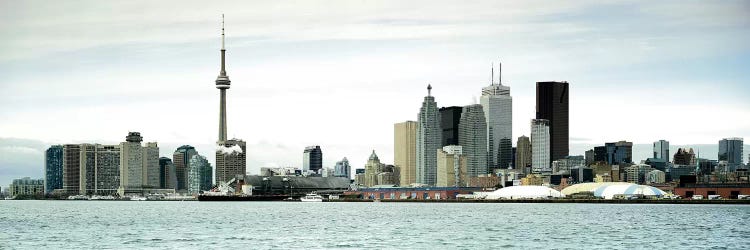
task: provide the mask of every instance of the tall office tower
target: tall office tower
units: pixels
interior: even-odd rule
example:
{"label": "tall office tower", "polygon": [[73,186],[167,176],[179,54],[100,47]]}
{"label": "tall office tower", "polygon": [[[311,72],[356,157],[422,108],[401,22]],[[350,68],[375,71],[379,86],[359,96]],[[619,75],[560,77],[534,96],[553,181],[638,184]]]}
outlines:
{"label": "tall office tower", "polygon": [[590,150],[585,151],[585,166],[588,166],[594,163],[595,153],[596,152],[592,149]]}
{"label": "tall office tower", "polygon": [[76,144],[65,144],[63,147],[63,189],[66,194],[78,194],[80,189],[79,182],[80,178],[79,173],[80,175],[80,145]]}
{"label": "tall office tower", "polygon": [[125,142],[120,142],[120,148],[121,152],[120,159],[120,190],[117,192],[123,195],[124,193],[141,192],[144,183],[143,174],[144,151],[141,143],[143,139],[139,132],[129,132]]}
{"label": "tall office tower", "polygon": [[569,86],[568,82],[537,82],[536,89],[536,119],[545,119],[549,121],[550,141],[550,161],[565,158],[569,153]]}
{"label": "tall office tower", "polygon": [[474,105],[464,106],[459,125],[459,144],[462,148],[463,155],[467,156],[467,174],[471,177],[475,177],[489,173],[487,155],[488,155],[487,144],[487,125],[482,105],[475,104]]}
{"label": "tall office tower", "polygon": [[384,172],[386,165],[381,163],[379,159],[374,150],[373,150],[365,166],[364,177],[364,185],[368,187],[375,186],[381,184],[378,180],[378,175]]}
{"label": "tall office tower", "polygon": [[120,185],[120,161],[121,153],[118,145],[101,145],[97,144],[95,148],[95,181],[93,193],[100,195],[111,195],[116,193],[118,188]]}
{"label": "tall office tower", "polygon": [[531,123],[532,166],[532,172],[536,173],[547,172],[551,172],[550,163],[550,142],[551,144],[549,121],[544,119],[533,119]]}
{"label": "tall office tower", "polygon": [[483,108],[487,126],[486,133],[488,135],[487,148],[489,153],[488,162],[491,169],[506,169],[510,167],[512,156],[512,98],[510,94],[510,87],[502,85],[501,70],[501,63],[500,65],[500,71],[497,84],[492,80],[491,85],[483,88],[480,102]]}
{"label": "tall office tower", "polygon": [[313,146],[309,146],[304,149],[303,154],[303,172],[313,172],[316,174],[320,174],[319,172],[322,168],[323,164],[322,163],[322,151],[319,145],[315,145]]}
{"label": "tall office tower", "polygon": [[159,150],[157,142],[148,142],[144,148],[143,146],[143,171],[142,169],[143,177],[143,186],[147,188],[157,188],[160,186],[159,181]]}
{"label": "tall office tower", "polygon": [[669,162],[670,153],[669,152],[669,142],[665,140],[660,140],[653,143],[653,158],[656,158],[664,160],[665,162]]}
{"label": "tall office tower", "polygon": [[516,161],[517,151],[517,147],[512,147],[512,154],[511,169],[517,169],[515,163],[516,165],[517,159]]}
{"label": "tall office tower", "polygon": [[725,138],[719,141],[718,161],[726,161],[727,165],[729,171],[734,171],[738,168],[740,168],[743,163],[743,138]]}
{"label": "tall office tower", "polygon": [[197,154],[197,152],[193,146],[188,145],[184,145],[177,148],[174,153],[172,161],[174,165],[175,170],[176,182],[173,187],[177,190],[187,190],[187,179],[188,169],[187,169],[189,161],[192,157],[192,156]]}
{"label": "tall office tower", "polygon": [[434,98],[431,94],[432,85],[427,85],[428,95],[424,97],[424,100],[418,116],[416,151],[416,183],[424,184],[434,186],[436,182],[437,160],[437,150],[440,149],[442,133],[440,126],[441,117]]}
{"label": "tall office tower", "polygon": [[352,179],[351,176],[351,167],[347,158],[345,157],[340,161],[336,162],[334,169],[334,177],[344,177],[348,179]]}
{"label": "tall office tower", "polygon": [[48,148],[45,152],[45,174],[44,191],[47,195],[56,189],[63,189],[63,166],[64,162],[63,153],[63,145],[53,145]]}
{"label": "tall office tower", "polygon": [[625,163],[632,163],[632,149],[633,143],[625,141],[617,141],[619,142],[605,143],[605,145],[607,152],[607,163],[610,165],[619,165]]}
{"label": "tall office tower", "polygon": [[531,166],[532,158],[532,150],[531,143],[528,136],[520,136],[517,141],[516,158],[516,169],[523,170],[527,167]]}
{"label": "tall office tower", "polygon": [[210,164],[206,159],[206,158],[198,154],[192,156],[188,164],[188,176],[187,183],[188,187],[187,189],[189,194],[196,194],[202,191],[209,190],[212,186],[213,175],[212,177],[213,170]]}
{"label": "tall office tower", "polygon": [[175,189],[177,181],[175,166],[170,158],[166,157],[159,157],[159,171],[160,169],[159,177],[159,181],[160,185],[159,188],[166,189]]}
{"label": "tall office tower", "polygon": [[458,145],[459,137],[459,130],[458,128],[462,112],[464,107],[452,106],[450,107],[443,107],[439,109],[440,117],[440,125],[442,133],[441,140],[441,145],[442,147],[450,145]]}
{"label": "tall office tower", "polygon": [[696,157],[694,152],[692,148],[678,148],[678,150],[674,155],[673,160],[673,164],[676,165],[695,165],[696,163]]}
{"label": "tall office tower", "polygon": [[437,174],[436,186],[441,187],[463,187],[468,186],[469,180],[467,170],[467,158],[462,152],[462,146],[451,145],[449,146],[445,146],[437,152],[438,169]]}
{"label": "tall office tower", "polygon": [[594,162],[608,162],[607,146],[597,146],[593,149],[594,151]]}
{"label": "tall office tower", "polygon": [[416,152],[417,144],[417,131],[418,123],[414,121],[407,121],[394,124],[394,165],[400,169],[400,178],[399,182],[401,187],[406,187],[416,182],[416,162],[417,156]]}
{"label": "tall office tower", "polygon": [[224,145],[218,147],[222,147],[222,149],[216,151],[216,174],[215,176],[217,184],[228,181],[238,176],[242,176],[246,175],[246,142],[239,139],[233,139],[225,141]]}

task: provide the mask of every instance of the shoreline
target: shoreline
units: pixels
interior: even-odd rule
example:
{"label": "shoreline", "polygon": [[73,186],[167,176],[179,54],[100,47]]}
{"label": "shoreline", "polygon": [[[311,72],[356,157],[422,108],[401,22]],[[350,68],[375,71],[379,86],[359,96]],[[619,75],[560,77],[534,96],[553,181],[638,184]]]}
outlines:
{"label": "shoreline", "polygon": [[605,199],[515,199],[485,200],[466,199],[434,200],[389,200],[386,199],[382,200],[328,200],[325,202],[377,202],[406,203],[577,203],[600,204],[719,204],[742,205],[750,205],[750,200],[727,199],[717,200],[669,200],[647,199],[622,200],[614,199],[609,200]]}

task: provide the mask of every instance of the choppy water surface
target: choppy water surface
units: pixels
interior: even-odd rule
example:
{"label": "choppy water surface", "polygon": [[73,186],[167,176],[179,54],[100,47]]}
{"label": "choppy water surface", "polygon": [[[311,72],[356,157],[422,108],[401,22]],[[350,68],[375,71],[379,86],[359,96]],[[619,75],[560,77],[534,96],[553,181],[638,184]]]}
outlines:
{"label": "choppy water surface", "polygon": [[499,248],[618,249],[675,249],[679,248],[746,249],[750,246],[750,206],[731,205],[577,204],[518,204],[372,203],[202,202],[68,201],[0,201],[0,248],[68,249],[131,248],[240,248],[251,249],[278,248],[372,248],[495,249]]}

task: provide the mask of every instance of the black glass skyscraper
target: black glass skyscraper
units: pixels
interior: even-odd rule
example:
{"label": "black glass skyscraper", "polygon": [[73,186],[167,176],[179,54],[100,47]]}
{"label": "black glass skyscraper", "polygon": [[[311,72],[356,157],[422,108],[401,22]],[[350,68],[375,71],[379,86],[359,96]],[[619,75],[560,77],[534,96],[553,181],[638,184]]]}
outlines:
{"label": "black glass skyscraper", "polygon": [[544,119],[549,120],[550,129],[550,160],[552,161],[565,158],[569,153],[569,86],[568,82],[537,82],[536,89],[536,119]]}
{"label": "black glass skyscraper", "polygon": [[458,106],[453,106],[449,107],[443,107],[439,109],[440,116],[441,118],[440,125],[442,133],[441,143],[441,147],[449,145],[459,145],[459,124],[463,108]]}
{"label": "black glass skyscraper", "polygon": [[312,171],[319,175],[319,172],[322,168],[322,151],[320,146],[316,145],[314,146],[310,146],[306,147],[303,153],[303,171]]}
{"label": "black glass skyscraper", "polygon": [[45,175],[44,190],[46,194],[50,193],[56,189],[63,189],[63,147],[60,145],[53,145],[45,151]]}

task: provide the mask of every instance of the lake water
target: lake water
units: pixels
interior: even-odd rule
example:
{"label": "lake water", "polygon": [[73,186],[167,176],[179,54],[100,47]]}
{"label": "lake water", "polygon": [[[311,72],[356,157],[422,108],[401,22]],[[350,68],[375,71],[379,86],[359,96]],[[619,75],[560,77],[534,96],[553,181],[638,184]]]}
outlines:
{"label": "lake water", "polygon": [[294,248],[323,249],[331,248],[424,249],[496,249],[500,248],[541,249],[685,249],[748,249],[750,245],[750,205],[673,205],[651,204],[506,204],[444,203],[342,203],[255,202],[47,201],[0,201],[0,249],[97,249],[108,248],[123,249],[206,248],[243,249]]}

